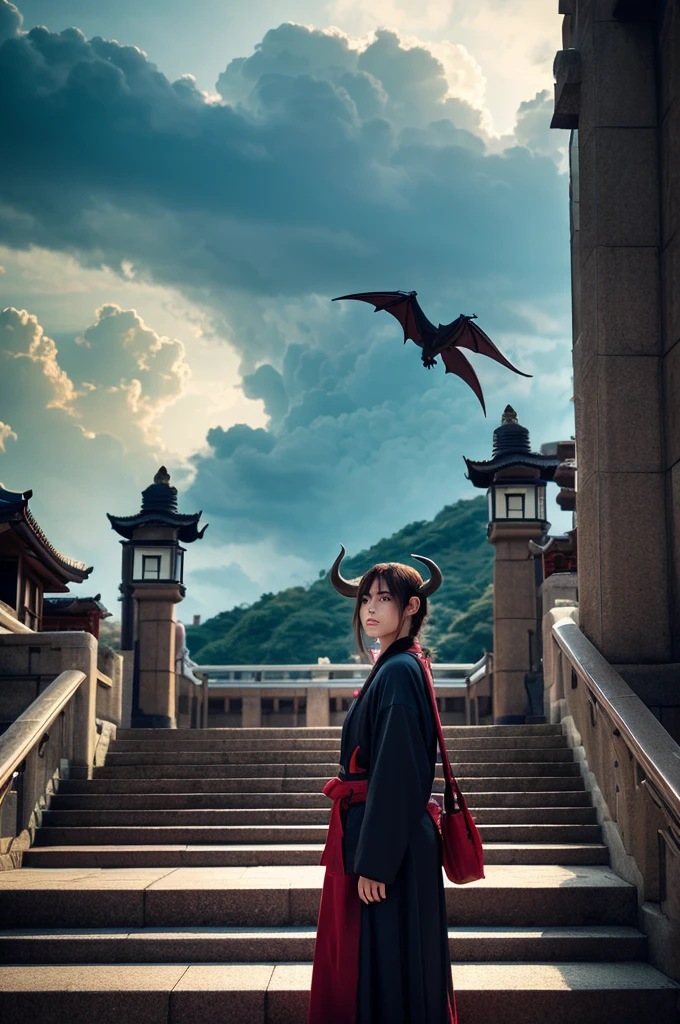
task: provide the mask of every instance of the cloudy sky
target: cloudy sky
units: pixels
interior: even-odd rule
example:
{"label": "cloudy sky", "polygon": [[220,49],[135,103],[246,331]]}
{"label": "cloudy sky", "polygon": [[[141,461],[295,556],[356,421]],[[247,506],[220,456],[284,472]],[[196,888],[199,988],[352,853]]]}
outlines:
{"label": "cloudy sky", "polygon": [[[509,401],[531,431],[533,444],[572,436],[565,133],[550,131],[553,56],[560,37],[556,0],[371,0],[249,0],[165,0],[25,0],[19,7],[0,1],[0,481],[11,490],[34,489],[31,505],[50,538],[66,553],[96,566],[83,591],[100,591],[114,613],[121,552],[104,513],[132,514],[161,462],[169,467],[184,512],[202,509],[211,529],[187,554],[188,595],[180,613],[206,615],[289,584],[311,581],[334,557],[340,541],[354,551],[415,519],[430,518],[446,503],[475,493],[464,476],[462,456],[489,457],[492,431]],[[363,304],[329,302],[348,291],[416,289],[427,316],[437,323],[471,312],[504,352],[532,378],[520,377],[483,357],[471,356],[485,391],[488,417],[459,378],[423,368],[414,344],[402,345],[397,322]],[[552,503],[551,517],[558,530],[569,525]]]}

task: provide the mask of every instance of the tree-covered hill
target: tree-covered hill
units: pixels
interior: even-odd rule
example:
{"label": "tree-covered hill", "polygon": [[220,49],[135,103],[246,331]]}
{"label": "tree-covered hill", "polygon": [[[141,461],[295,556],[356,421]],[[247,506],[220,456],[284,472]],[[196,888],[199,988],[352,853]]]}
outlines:
{"label": "tree-covered hill", "polygon": [[[433,520],[412,523],[357,555],[344,560],[341,568],[345,578],[356,578],[377,562],[398,561],[424,568],[409,558],[411,551],[428,556],[439,564],[445,577],[443,585],[431,601],[425,640],[438,661],[474,662],[492,647],[492,571],[494,552],[486,540],[487,506],[484,496],[446,506]],[[193,659],[203,664],[274,663],[314,663],[319,656],[327,656],[333,661],[346,661],[355,651],[351,626],[352,602],[335,593],[325,569],[310,587],[294,587],[275,593],[267,593],[250,606],[238,606],[208,619],[198,627],[187,626],[187,643]]]}

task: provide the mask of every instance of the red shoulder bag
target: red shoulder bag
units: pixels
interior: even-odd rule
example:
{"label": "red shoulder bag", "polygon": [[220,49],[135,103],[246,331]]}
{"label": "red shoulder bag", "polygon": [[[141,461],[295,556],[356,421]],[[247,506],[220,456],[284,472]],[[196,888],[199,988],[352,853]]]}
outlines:
{"label": "red shoulder bag", "polygon": [[482,842],[464,797],[453,774],[445,742],[434,689],[429,660],[422,655],[416,654],[423,671],[432,706],[445,778],[444,806],[434,799],[430,800],[427,808],[442,836],[443,864],[447,877],[456,884],[464,884],[485,878]]}

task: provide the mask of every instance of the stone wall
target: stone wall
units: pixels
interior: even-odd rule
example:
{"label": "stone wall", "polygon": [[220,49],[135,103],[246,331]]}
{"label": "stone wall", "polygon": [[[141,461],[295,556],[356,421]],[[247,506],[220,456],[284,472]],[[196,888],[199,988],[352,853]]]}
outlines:
{"label": "stone wall", "polygon": [[[564,12],[563,50],[556,61],[556,123],[578,126],[571,139],[571,194],[574,374],[578,471],[578,518],[580,623],[585,633],[612,664],[669,666],[658,694],[646,683],[644,699],[661,708],[680,686],[680,493],[680,60],[680,0],[636,2],[617,0],[561,0]],[[560,113],[561,98],[577,90],[575,113]]]}

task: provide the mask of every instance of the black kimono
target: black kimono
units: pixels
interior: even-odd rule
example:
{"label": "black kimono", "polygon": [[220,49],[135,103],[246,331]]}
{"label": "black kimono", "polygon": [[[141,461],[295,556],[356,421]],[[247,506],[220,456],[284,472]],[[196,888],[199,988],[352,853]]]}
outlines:
{"label": "black kimono", "polygon": [[364,802],[351,804],[342,811],[344,865],[355,891],[358,875],[387,884],[387,899],[367,905],[360,902],[360,916],[356,1024],[449,1024],[454,1018],[440,839],[436,826],[426,808],[431,793],[436,759],[436,733],[426,684],[418,662],[406,649],[420,646],[407,638],[392,645],[381,658],[372,679],[353,703],[343,725],[339,779],[349,785],[368,779]]}

